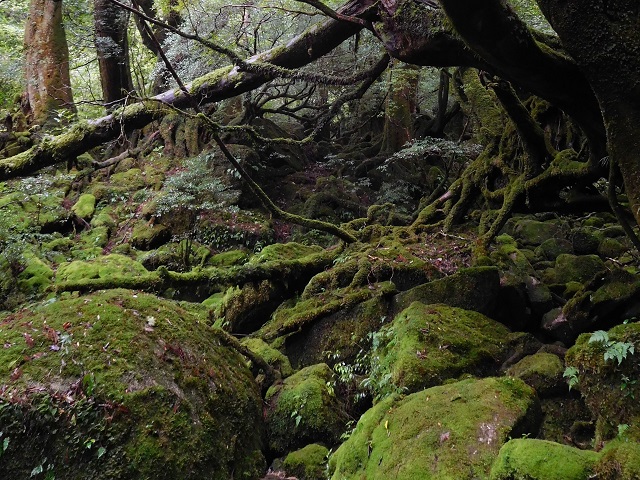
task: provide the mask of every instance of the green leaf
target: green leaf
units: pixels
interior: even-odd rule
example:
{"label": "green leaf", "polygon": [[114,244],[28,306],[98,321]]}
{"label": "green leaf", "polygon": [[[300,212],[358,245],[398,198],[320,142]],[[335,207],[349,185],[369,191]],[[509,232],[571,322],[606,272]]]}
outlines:
{"label": "green leaf", "polygon": [[593,343],[597,342],[602,343],[606,345],[609,343],[609,337],[607,332],[602,330],[600,330],[593,332],[593,333],[589,339],[588,343]]}
{"label": "green leaf", "polygon": [[98,459],[102,457],[106,452],[106,448],[104,447],[100,447],[97,452],[97,457]]}

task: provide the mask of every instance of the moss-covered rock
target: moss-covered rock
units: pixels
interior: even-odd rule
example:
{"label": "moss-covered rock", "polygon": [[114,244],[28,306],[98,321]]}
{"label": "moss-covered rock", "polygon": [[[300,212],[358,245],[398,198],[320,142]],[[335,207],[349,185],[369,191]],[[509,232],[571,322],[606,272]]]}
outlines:
{"label": "moss-covered rock", "polygon": [[572,281],[583,282],[589,281],[597,274],[605,270],[604,262],[596,255],[580,255],[562,254],[557,257],[555,267],[550,271],[545,272],[543,279],[546,283],[560,283],[565,284]]}
{"label": "moss-covered rock", "polygon": [[640,478],[640,443],[630,441],[623,439],[618,439],[607,444],[603,449],[599,460],[595,467],[595,472],[598,476],[598,480],[635,480]]}
{"label": "moss-covered rock", "polygon": [[254,353],[262,358],[270,365],[280,371],[283,378],[291,376],[293,372],[289,359],[280,351],[270,346],[261,339],[247,337],[242,340],[242,344],[249,348]]}
{"label": "moss-covered rock", "polygon": [[220,267],[245,264],[249,257],[248,253],[244,250],[231,250],[225,252],[219,253],[210,257],[207,261],[207,265],[218,267]]}
{"label": "moss-covered rock", "polygon": [[31,253],[25,252],[24,259],[26,267],[17,277],[19,289],[27,294],[43,293],[52,283],[53,271],[50,266],[35,255]]}
{"label": "moss-covered rock", "polygon": [[140,221],[135,224],[131,234],[131,240],[132,246],[141,250],[149,250],[157,248],[167,242],[171,236],[170,230],[165,226],[161,224],[156,224],[150,225],[149,222],[144,221]]}
{"label": "moss-covered rock", "polygon": [[72,207],[72,211],[74,212],[76,216],[82,218],[86,220],[90,219],[93,215],[95,211],[96,199],[94,195],[87,193],[81,195],[77,201]]}
{"label": "moss-covered rock", "polygon": [[394,297],[394,307],[398,312],[406,308],[415,301],[425,304],[442,303],[452,306],[475,311],[488,315],[494,312],[500,288],[499,270],[495,267],[476,267],[460,269],[453,275],[421,285],[400,293]]}
{"label": "moss-covered rock", "polygon": [[614,268],[600,276],[598,276],[578,290],[564,306],[560,312],[550,313],[543,323],[543,328],[555,338],[567,343],[574,341],[580,333],[601,329],[607,329],[622,322],[627,319],[635,316],[640,309],[640,277],[623,270]]}
{"label": "moss-covered rock", "polygon": [[283,461],[282,466],[288,475],[293,475],[300,480],[326,480],[325,472],[326,466],[326,462],[329,451],[324,445],[312,444],[306,446],[299,450],[289,453]]}
{"label": "moss-covered rock", "polygon": [[562,361],[557,355],[542,352],[527,356],[511,367],[506,372],[507,375],[519,378],[535,389],[539,397],[543,398],[554,395],[566,390],[566,384],[563,378],[564,366]]}
{"label": "moss-covered rock", "polygon": [[264,468],[262,406],[258,389],[242,357],[235,352],[221,346],[216,333],[208,328],[204,319],[179,305],[154,296],[125,290],[113,290],[80,297],[65,296],[0,318],[0,341],[5,346],[0,351],[0,420],[4,450],[0,460],[0,477],[5,478],[29,478],[29,474],[40,467],[60,479],[142,479],[258,478]]}
{"label": "moss-covered rock", "polygon": [[303,369],[284,380],[282,384],[272,386],[267,392],[266,399],[268,403],[267,420],[268,443],[270,450],[277,455],[316,442],[332,445],[336,443],[344,429],[348,419],[342,405],[328,385],[333,377],[333,371],[325,364],[317,364]]}
{"label": "moss-covered rock", "polygon": [[249,283],[240,287],[232,287],[227,290],[217,311],[217,316],[221,318],[227,329],[232,332],[245,334],[254,332],[269,320],[271,314],[286,297],[286,289],[279,284],[266,280],[259,282]]}
{"label": "moss-covered rock", "polygon": [[582,255],[595,254],[602,239],[603,235],[599,228],[585,226],[574,230],[569,233],[571,239],[574,251],[578,255]]}
{"label": "moss-covered rock", "polygon": [[629,247],[625,245],[617,239],[607,237],[607,238],[602,239],[598,246],[597,251],[598,254],[606,258],[616,258],[620,256],[629,250]]}
{"label": "moss-covered rock", "polygon": [[599,331],[597,335],[583,334],[579,336],[574,346],[568,350],[565,360],[566,364],[577,369],[578,388],[584,397],[587,405],[593,414],[598,420],[596,428],[596,441],[600,442],[612,438],[618,434],[618,425],[630,425],[625,435],[634,440],[640,440],[640,405],[637,400],[640,396],[640,385],[636,381],[640,376],[640,362],[634,352],[640,344],[640,323],[636,322],[615,327],[607,332]]}
{"label": "moss-covered rock", "polygon": [[523,218],[516,223],[514,229],[514,236],[524,245],[532,245],[537,246],[548,240],[559,237],[562,231],[562,227],[559,222],[551,220],[545,221],[540,221],[527,218]]}
{"label": "moss-covered rock", "polygon": [[318,246],[309,246],[294,242],[287,243],[278,243],[266,246],[258,253],[249,259],[251,263],[262,263],[270,261],[283,260],[290,260],[303,257],[322,252],[322,248]]}
{"label": "moss-covered rock", "polygon": [[534,391],[519,379],[503,378],[470,379],[447,385],[435,387],[406,396],[392,396],[377,404],[362,416],[350,438],[336,450],[329,463],[333,480],[362,479],[373,480],[394,478],[409,480],[487,478],[491,465],[501,446],[511,436],[517,436],[535,431],[539,412],[539,407]]}
{"label": "moss-covered rock", "polygon": [[391,324],[383,328],[379,333],[379,347],[372,353],[376,360],[372,376],[374,384],[378,383],[379,394],[383,395],[397,389],[413,392],[440,384],[449,379],[453,379],[465,374],[485,376],[497,373],[501,365],[512,354],[511,350],[519,335],[513,334],[501,324],[479,313],[439,304],[427,305],[415,302],[396,317]]}
{"label": "moss-covered rock", "polygon": [[512,439],[500,449],[500,453],[491,470],[490,480],[586,480],[590,478],[594,470],[594,465],[598,459],[598,453],[543,440],[529,439]]}
{"label": "moss-covered rock", "polygon": [[138,262],[126,256],[118,254],[110,254],[91,261],[82,261],[78,260],[60,265],[56,273],[56,282],[75,281],[86,279],[144,275],[149,272]]}
{"label": "moss-covered rock", "polygon": [[536,255],[541,258],[547,260],[555,260],[560,254],[573,254],[573,247],[572,243],[565,239],[551,238],[541,243],[535,250]]}

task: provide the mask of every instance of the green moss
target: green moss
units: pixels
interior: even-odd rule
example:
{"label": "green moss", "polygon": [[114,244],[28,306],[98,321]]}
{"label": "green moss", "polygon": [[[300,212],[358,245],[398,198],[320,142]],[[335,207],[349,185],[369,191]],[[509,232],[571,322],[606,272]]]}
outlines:
{"label": "green moss", "polygon": [[598,476],[598,480],[634,480],[640,478],[640,443],[627,441],[629,440],[619,439],[608,443],[602,451],[600,458],[595,467],[595,472]]}
{"label": "green moss", "polygon": [[532,439],[513,439],[508,442],[500,449],[500,453],[491,470],[490,480],[555,480],[559,479],[566,480],[585,480],[590,478],[599,454],[592,451],[580,450],[576,448],[548,441]]}
{"label": "green moss", "polygon": [[93,215],[95,211],[96,199],[94,195],[88,193],[86,194],[82,194],[77,201],[72,207],[72,211],[79,217],[85,219],[90,219]]}
{"label": "green moss", "polygon": [[415,302],[397,316],[389,326],[383,328],[379,335],[381,339],[379,349],[375,352],[379,360],[376,377],[385,378],[390,373],[390,382],[396,387],[412,392],[440,384],[444,381],[468,373],[480,375],[495,373],[508,355],[510,348],[509,344],[511,335],[508,329],[501,324],[479,313],[439,304],[427,305]]}
{"label": "green moss", "polygon": [[156,224],[150,225],[149,222],[143,221],[139,221],[134,226],[131,236],[131,242],[133,247],[143,250],[148,250],[159,247],[170,239],[171,233],[167,227],[161,224]]}
{"label": "green moss", "polygon": [[218,267],[230,266],[243,264],[247,261],[249,257],[247,252],[243,250],[230,250],[230,251],[219,253],[215,255],[208,259],[207,265]]}
{"label": "green moss", "polygon": [[59,267],[56,276],[56,282],[75,281],[84,279],[117,277],[128,276],[138,276],[148,274],[148,271],[138,262],[128,257],[117,254],[106,255],[87,262],[79,260],[64,264]]}
{"label": "green moss", "polygon": [[[627,355],[620,363],[614,358],[605,361],[604,356],[608,345],[599,341],[589,341],[592,334],[581,334],[574,346],[568,350],[565,359],[566,365],[578,368],[578,387],[594,417],[598,418],[595,441],[600,442],[615,437],[618,433],[618,425],[625,424],[630,426],[626,433],[627,437],[634,440],[640,440],[640,406],[636,399],[640,397],[640,385],[634,380],[640,377],[640,362],[637,355],[627,351]],[[606,333],[612,346],[616,344],[632,344],[637,348],[640,344],[640,323],[635,322],[615,327]]]}
{"label": "green moss", "polygon": [[289,453],[285,459],[282,465],[288,475],[294,475],[300,480],[326,480],[325,471],[326,461],[329,451],[326,447],[318,444],[312,444],[306,446],[299,450]]}
{"label": "green moss", "polygon": [[[553,275],[548,279],[542,278],[550,283],[567,283],[572,281],[585,282],[589,280],[595,275],[605,270],[604,262],[596,255],[580,255],[562,254],[557,257],[555,267],[553,271]],[[547,272],[544,277],[548,277]]]}
{"label": "green moss", "polygon": [[373,480],[395,478],[409,480],[486,478],[500,447],[508,437],[523,434],[534,428],[538,406],[532,389],[519,380],[506,378],[488,378],[481,380],[466,380],[448,385],[435,387],[405,397],[399,396],[389,397],[366,412],[360,419],[350,438],[338,448],[329,463],[332,480],[361,479]]}
{"label": "green moss", "polygon": [[142,171],[138,168],[133,168],[123,172],[113,174],[110,178],[111,184],[122,187],[127,191],[132,192],[139,190],[145,187],[146,183]]}
{"label": "green moss", "polygon": [[336,443],[344,429],[348,419],[342,405],[327,384],[333,379],[333,371],[325,364],[317,364],[303,369],[284,380],[283,384],[271,386],[265,398],[269,405],[267,415],[267,427],[269,447],[274,453],[279,454],[315,442],[330,444]]}
{"label": "green moss", "polygon": [[28,294],[42,293],[50,286],[53,275],[53,271],[50,266],[34,255],[30,253],[25,253],[24,260],[26,263],[26,267],[18,276],[18,286],[20,290]]}
{"label": "green moss", "polygon": [[267,343],[260,339],[256,338],[248,338],[248,337],[242,340],[242,344],[249,348],[252,352],[261,357],[270,365],[280,370],[283,378],[291,376],[293,372],[291,365],[288,358],[284,354],[268,345]]}
{"label": "green moss", "polygon": [[287,243],[278,243],[266,246],[257,254],[250,258],[250,263],[262,263],[270,261],[283,260],[290,260],[304,257],[322,252],[322,248],[318,246],[309,246],[294,242]]}
{"label": "green moss", "polygon": [[526,218],[519,220],[515,226],[515,234],[522,244],[529,245],[539,245],[548,240],[558,237],[562,231],[561,225],[557,222],[551,221],[539,221]]}
{"label": "green moss", "polygon": [[0,470],[5,478],[26,478],[39,461],[46,457],[55,467],[56,477],[71,479],[200,479],[204,471],[212,478],[256,479],[265,467],[262,455],[262,406],[258,390],[244,361],[237,353],[221,346],[216,333],[208,328],[204,319],[174,303],[153,296],[125,290],[111,291],[78,297],[64,296],[0,319],[0,381],[4,387],[0,396],[0,421],[4,437],[10,439],[7,450],[0,459]]}
{"label": "green moss", "polygon": [[566,390],[566,385],[563,379],[564,365],[558,356],[550,353],[535,353],[537,354],[527,356],[511,367],[507,370],[506,374],[515,377],[519,378],[529,385],[534,388],[540,397],[546,397],[560,392]]}
{"label": "green moss", "polygon": [[100,227],[96,227],[82,233],[81,238],[83,242],[88,248],[97,247],[104,248],[108,244],[109,236],[109,229],[105,225]]}

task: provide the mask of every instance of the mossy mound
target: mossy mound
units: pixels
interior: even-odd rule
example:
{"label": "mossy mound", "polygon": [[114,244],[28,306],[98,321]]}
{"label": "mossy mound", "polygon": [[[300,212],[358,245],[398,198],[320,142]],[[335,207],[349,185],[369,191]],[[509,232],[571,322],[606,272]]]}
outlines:
{"label": "mossy mound", "polygon": [[556,238],[560,235],[563,229],[562,225],[556,221],[540,221],[528,218],[523,218],[516,223],[514,227],[514,236],[524,245],[540,245],[544,242],[551,239]]}
{"label": "mossy mound", "polygon": [[527,438],[510,440],[500,449],[500,453],[491,470],[490,480],[586,480],[592,477],[594,466],[598,458],[598,453],[552,442]]}
{"label": "mossy mound", "polygon": [[75,281],[86,279],[131,276],[144,275],[149,272],[138,262],[126,256],[118,254],[110,254],[91,261],[82,261],[78,260],[60,265],[56,273],[56,282]]}
{"label": "mossy mound", "polygon": [[266,246],[258,253],[250,258],[250,263],[262,263],[270,261],[285,260],[292,260],[323,252],[322,247],[316,246],[309,246],[294,242],[290,242],[288,243],[278,243]]}
{"label": "mossy mound", "polygon": [[314,442],[320,442],[332,445],[336,443],[343,431],[348,419],[343,407],[329,386],[333,376],[332,370],[325,364],[317,364],[303,369],[284,380],[282,384],[273,386],[267,391],[266,399],[269,404],[267,416],[267,425],[269,449],[277,455]]}
{"label": "mossy mound", "polygon": [[0,477],[5,478],[27,478],[34,468],[49,468],[56,478],[75,479],[152,479],[256,478],[262,471],[265,462],[261,452],[263,430],[261,400],[255,383],[241,356],[220,345],[215,332],[208,328],[204,319],[174,303],[150,295],[124,290],[113,290],[80,297],[67,296],[0,318],[1,366],[0,422],[8,447],[0,459]]}
{"label": "mossy mound", "polygon": [[563,377],[564,366],[562,361],[557,355],[542,352],[527,356],[511,367],[507,370],[506,374],[521,379],[526,383],[535,389],[539,397],[548,397],[566,390],[567,387]]}
{"label": "mossy mound", "polygon": [[138,221],[134,227],[131,236],[131,242],[134,247],[143,250],[150,250],[158,247],[170,240],[171,233],[167,227],[161,224],[150,225],[149,222],[143,221]]}
{"label": "mossy mound", "polygon": [[397,316],[390,325],[383,328],[380,332],[380,344],[374,355],[378,360],[375,377],[381,379],[388,378],[393,387],[413,392],[440,384],[449,379],[456,378],[463,374],[486,376],[497,373],[502,363],[509,357],[513,342],[517,337],[501,324],[479,313],[439,304],[429,305],[415,302]]}
{"label": "mossy mound", "polygon": [[534,391],[519,379],[505,378],[470,379],[443,386],[434,387],[405,397],[394,395],[377,404],[362,416],[350,438],[336,450],[329,463],[333,480],[361,479],[373,480],[394,478],[409,480],[487,478],[493,461],[502,445],[509,436],[517,436],[535,430],[539,409]]}
{"label": "mossy mound", "polygon": [[326,466],[326,461],[329,451],[326,447],[318,444],[311,444],[297,451],[289,453],[282,463],[282,467],[284,468],[288,475],[293,475],[300,480],[326,480],[325,470]]}
{"label": "mossy mound", "polygon": [[624,439],[618,439],[607,444],[601,453],[601,456],[595,468],[598,480],[635,480],[640,478],[640,443],[628,441]]}
{"label": "mossy mound", "polygon": [[625,435],[634,440],[640,440],[640,405],[637,400],[640,396],[640,384],[636,381],[640,376],[640,361],[633,351],[640,346],[640,323],[635,322],[615,327],[607,332],[600,331],[595,334],[583,334],[579,336],[574,346],[568,350],[565,359],[566,364],[577,369],[578,388],[584,397],[587,405],[593,414],[598,420],[596,430],[596,441],[600,442],[617,436],[619,425],[630,425]]}
{"label": "mossy mound", "polygon": [[75,214],[77,216],[86,220],[90,219],[93,215],[95,211],[96,201],[96,196],[87,193],[80,196],[75,204],[73,205],[72,210]]}
{"label": "mossy mound", "polygon": [[286,297],[286,289],[278,283],[267,280],[249,283],[241,287],[232,287],[227,290],[215,314],[230,332],[246,334],[254,332],[267,322],[273,312]]}

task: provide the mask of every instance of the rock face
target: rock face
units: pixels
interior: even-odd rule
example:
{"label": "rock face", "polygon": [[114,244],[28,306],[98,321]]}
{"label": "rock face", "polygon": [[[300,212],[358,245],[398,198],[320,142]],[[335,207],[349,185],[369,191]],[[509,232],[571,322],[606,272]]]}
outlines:
{"label": "rock face", "polygon": [[481,380],[470,379],[447,385],[435,387],[406,396],[391,396],[374,406],[362,416],[350,438],[340,446],[330,460],[331,480],[363,479],[372,480],[395,478],[402,479],[446,479],[487,478],[491,464],[508,437],[532,432],[537,422],[539,407],[534,391],[518,379],[502,378],[488,378]]}
{"label": "rock face", "polygon": [[50,472],[56,478],[75,479],[177,479],[258,478],[265,466],[262,450],[264,434],[260,395],[244,360],[235,352],[221,346],[215,334],[196,313],[157,297],[125,290],[111,290],[105,293],[58,299],[0,318],[0,365],[6,366],[1,373],[0,406],[1,444],[6,447],[0,459],[0,478],[28,478],[32,471]]}

